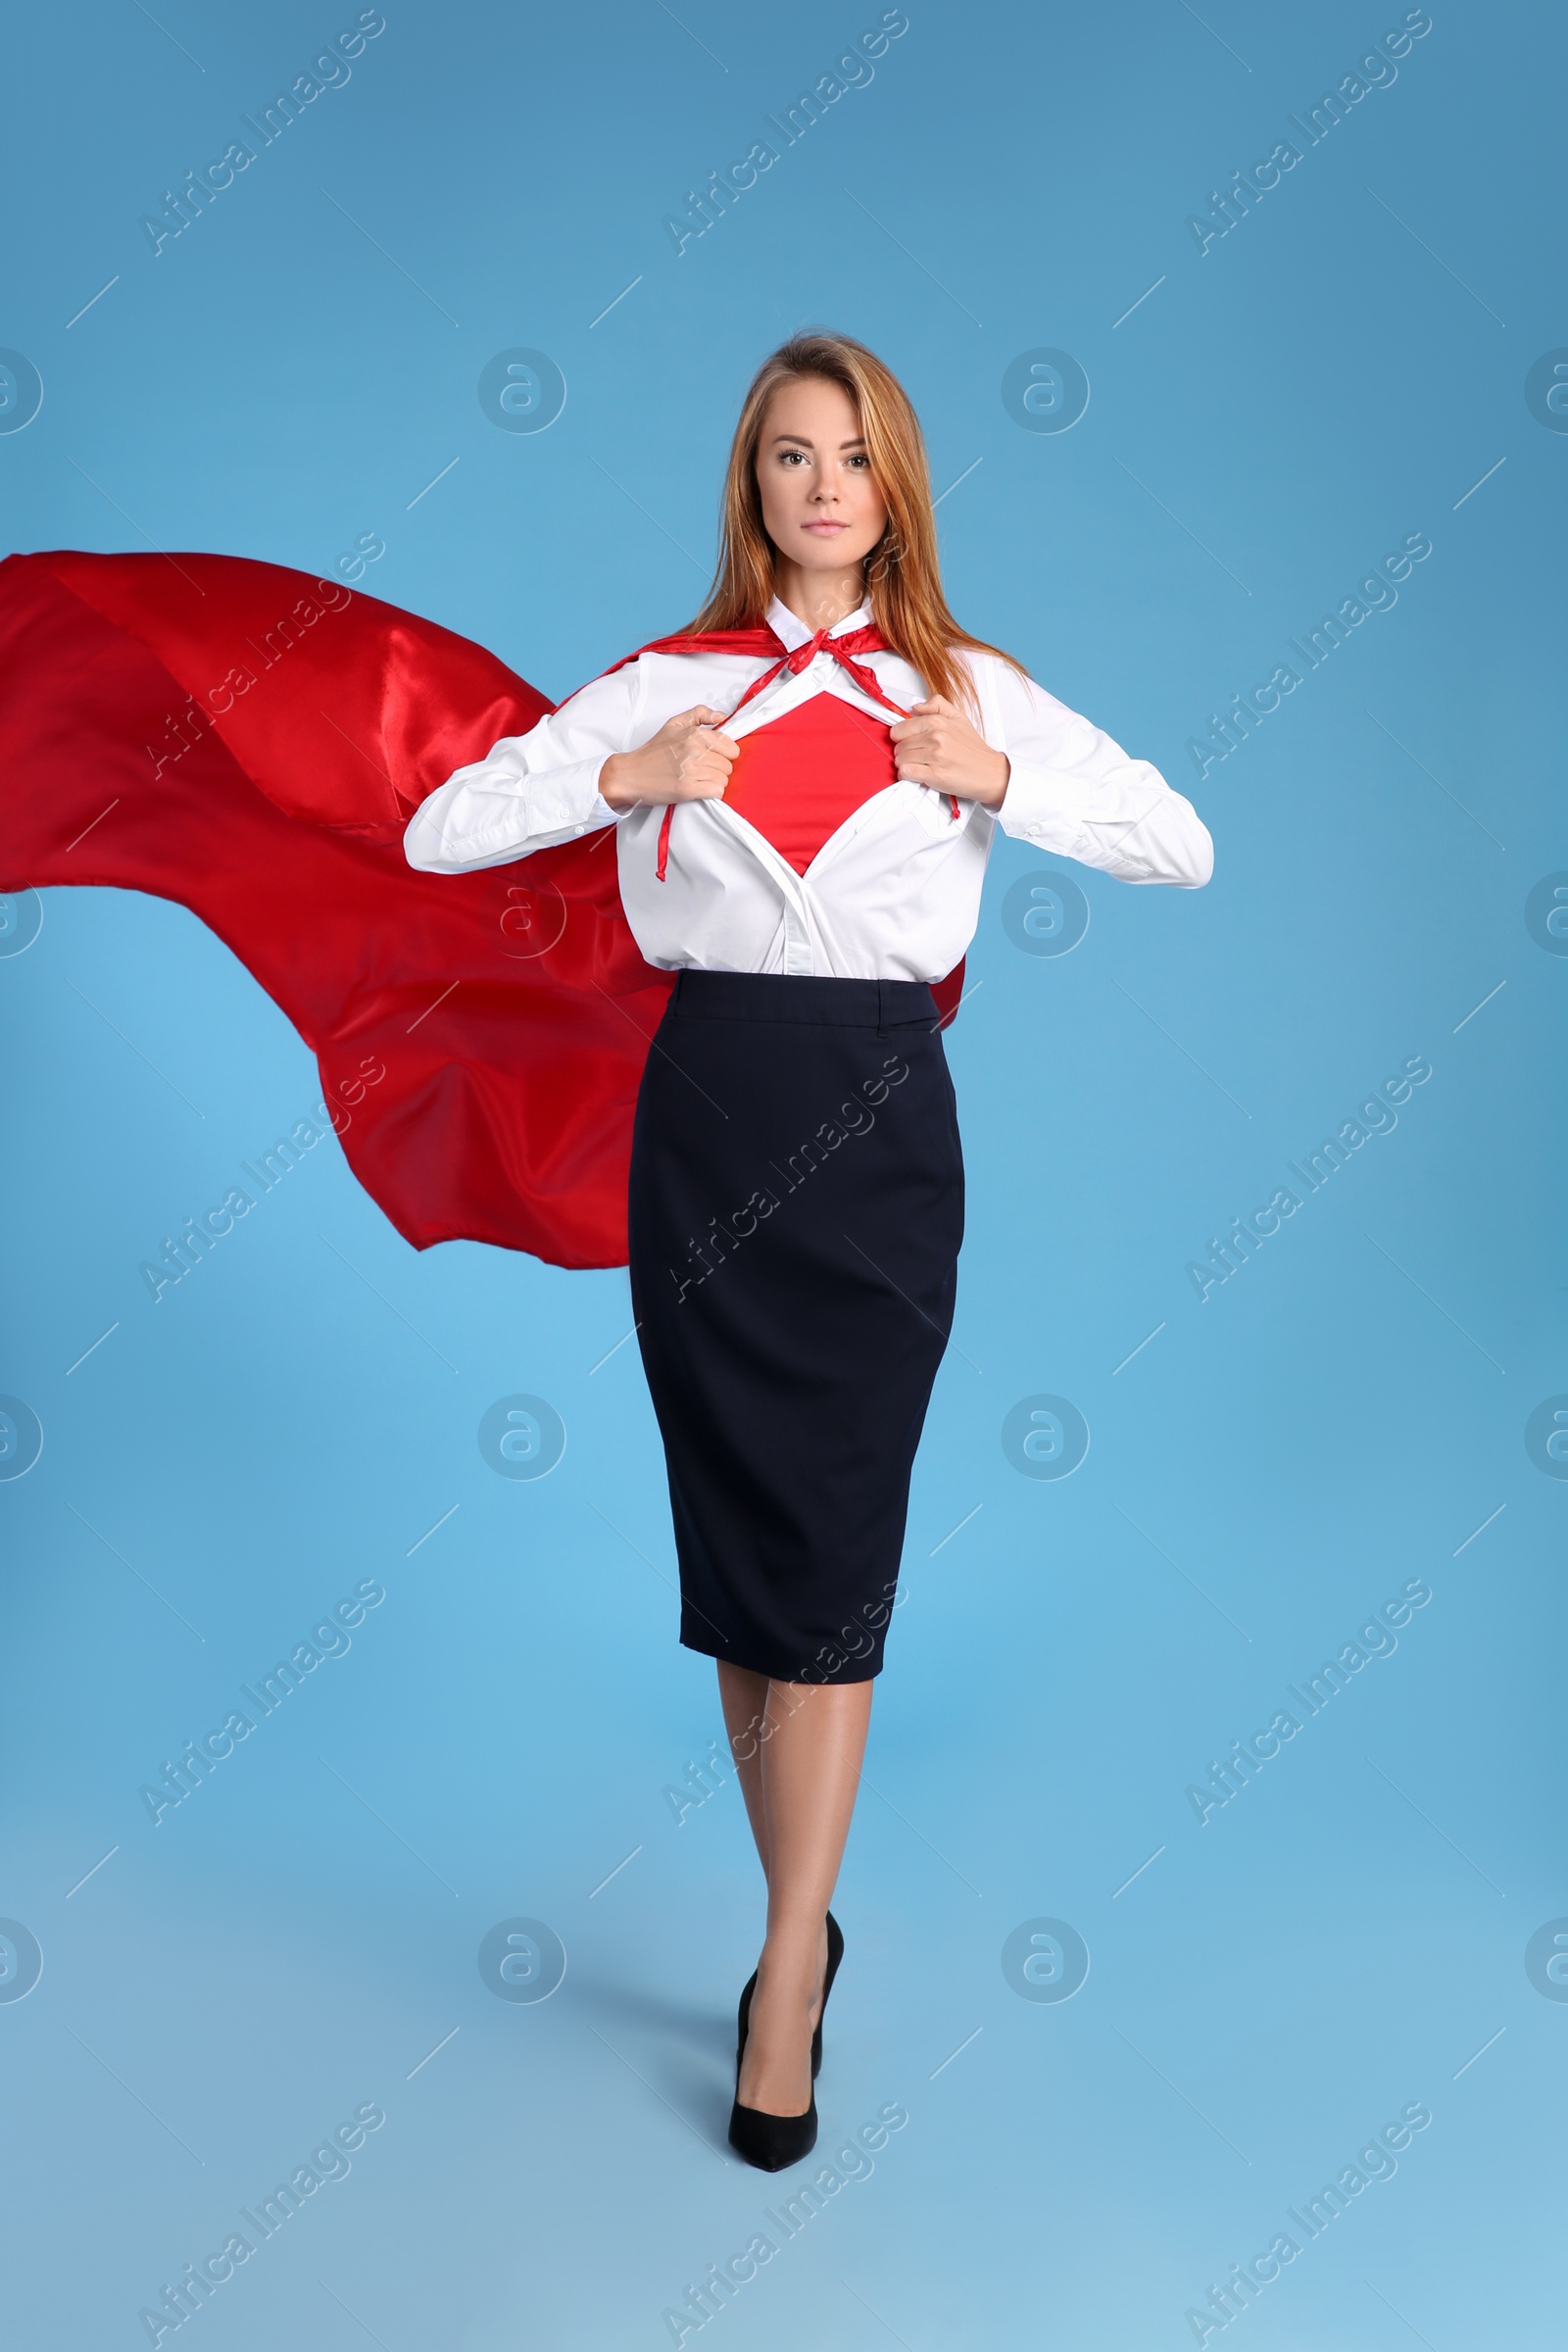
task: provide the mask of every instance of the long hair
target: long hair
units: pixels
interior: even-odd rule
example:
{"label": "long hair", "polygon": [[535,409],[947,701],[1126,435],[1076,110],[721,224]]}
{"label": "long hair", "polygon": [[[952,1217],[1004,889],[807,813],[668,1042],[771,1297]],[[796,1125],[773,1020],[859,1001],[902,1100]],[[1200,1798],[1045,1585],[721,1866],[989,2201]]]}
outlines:
{"label": "long hair", "polygon": [[815,376],[840,385],[855,407],[888,520],[881,538],[865,562],[866,588],[872,613],[888,645],[919,673],[930,691],[974,710],[971,681],[955,655],[959,648],[1007,656],[962,629],[951,613],[943,592],[925,444],[912,405],[892,371],[870,350],[847,336],[815,329],[794,335],[765,360],[747,392],[735,433],[723,492],[719,564],[710,597],[690,627],[694,632],[760,625],[775,591],[776,551],[764,527],[756,464],[765,411],[773,391],[789,380]]}

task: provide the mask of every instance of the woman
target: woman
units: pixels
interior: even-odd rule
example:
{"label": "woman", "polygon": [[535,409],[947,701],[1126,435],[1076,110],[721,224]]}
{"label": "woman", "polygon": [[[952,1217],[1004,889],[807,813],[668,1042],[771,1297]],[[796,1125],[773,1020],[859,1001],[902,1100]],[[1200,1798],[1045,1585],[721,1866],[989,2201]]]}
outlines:
{"label": "woman", "polygon": [[613,825],[624,913],[648,961],[678,973],[639,1092],[630,1174],[630,1272],[642,1355],[665,1448],[682,1592],[681,1642],[716,1659],[721,1703],[767,1887],[766,1939],[741,2002],[732,2145],[753,2165],[779,2170],[814,2145],[821,2015],[843,1946],[828,1908],[847,1837],[899,1566],[912,1459],[952,1319],[964,1203],[959,1138],[932,986],[956,968],[976,926],[985,864],[997,827],[1130,881],[1200,886],[1212,870],[1209,836],[1187,801],[954,621],[942,595],[924,446],[907,396],[874,355],[846,337],[809,333],[772,354],[748,392],[730,456],[718,580],[691,629],[623,663],[430,794],[406,830],[406,857],[422,872],[463,873]]}

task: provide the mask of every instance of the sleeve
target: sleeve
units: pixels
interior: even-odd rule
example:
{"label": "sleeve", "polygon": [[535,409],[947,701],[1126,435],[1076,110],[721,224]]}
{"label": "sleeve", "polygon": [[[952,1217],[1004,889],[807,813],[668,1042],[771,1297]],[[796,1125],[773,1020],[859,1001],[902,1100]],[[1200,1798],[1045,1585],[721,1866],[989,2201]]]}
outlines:
{"label": "sleeve", "polygon": [[1004,799],[992,813],[1004,832],[1133,883],[1164,883],[1192,889],[1207,883],[1213,868],[1212,841],[1197,811],[1149,762],[1132,759],[1108,736],[1009,666],[997,677],[997,696],[1011,773]]}
{"label": "sleeve", "polygon": [[500,739],[483,760],[464,765],[425,799],[407,825],[403,842],[408,862],[421,872],[454,873],[501,864],[618,821],[619,814],[601,798],[597,785],[606,759],[629,748],[643,689],[640,661],[588,684],[524,735]]}

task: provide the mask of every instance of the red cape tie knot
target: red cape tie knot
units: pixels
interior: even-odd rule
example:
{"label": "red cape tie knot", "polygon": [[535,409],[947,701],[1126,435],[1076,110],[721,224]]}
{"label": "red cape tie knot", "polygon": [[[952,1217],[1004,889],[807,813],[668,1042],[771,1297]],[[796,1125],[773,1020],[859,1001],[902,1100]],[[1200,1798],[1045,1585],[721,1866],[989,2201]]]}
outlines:
{"label": "red cape tie knot", "polygon": [[[875,624],[835,636],[823,629],[792,651],[786,648],[772,627],[680,635],[653,642],[641,652],[686,653],[704,651],[776,655],[777,659],[743,693],[729,714],[731,718],[784,671],[799,676],[820,653],[827,653],[867,696],[902,718],[910,714],[884,693],[871,669],[854,657],[891,649]],[[657,876],[665,880],[669,840],[675,804],[665,807],[658,840]],[[955,823],[959,819],[956,797],[947,795]]]}

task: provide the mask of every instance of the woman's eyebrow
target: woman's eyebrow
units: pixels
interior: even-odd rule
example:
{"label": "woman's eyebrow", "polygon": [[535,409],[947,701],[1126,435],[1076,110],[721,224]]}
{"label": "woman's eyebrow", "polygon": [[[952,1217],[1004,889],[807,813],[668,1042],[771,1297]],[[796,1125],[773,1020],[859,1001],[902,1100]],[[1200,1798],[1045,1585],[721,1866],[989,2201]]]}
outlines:
{"label": "woman's eyebrow", "polygon": [[[815,445],[808,437],[788,432],[780,432],[772,436],[772,446],[788,444],[811,451]],[[841,453],[863,449],[865,445],[864,435],[856,435],[838,444]]]}

